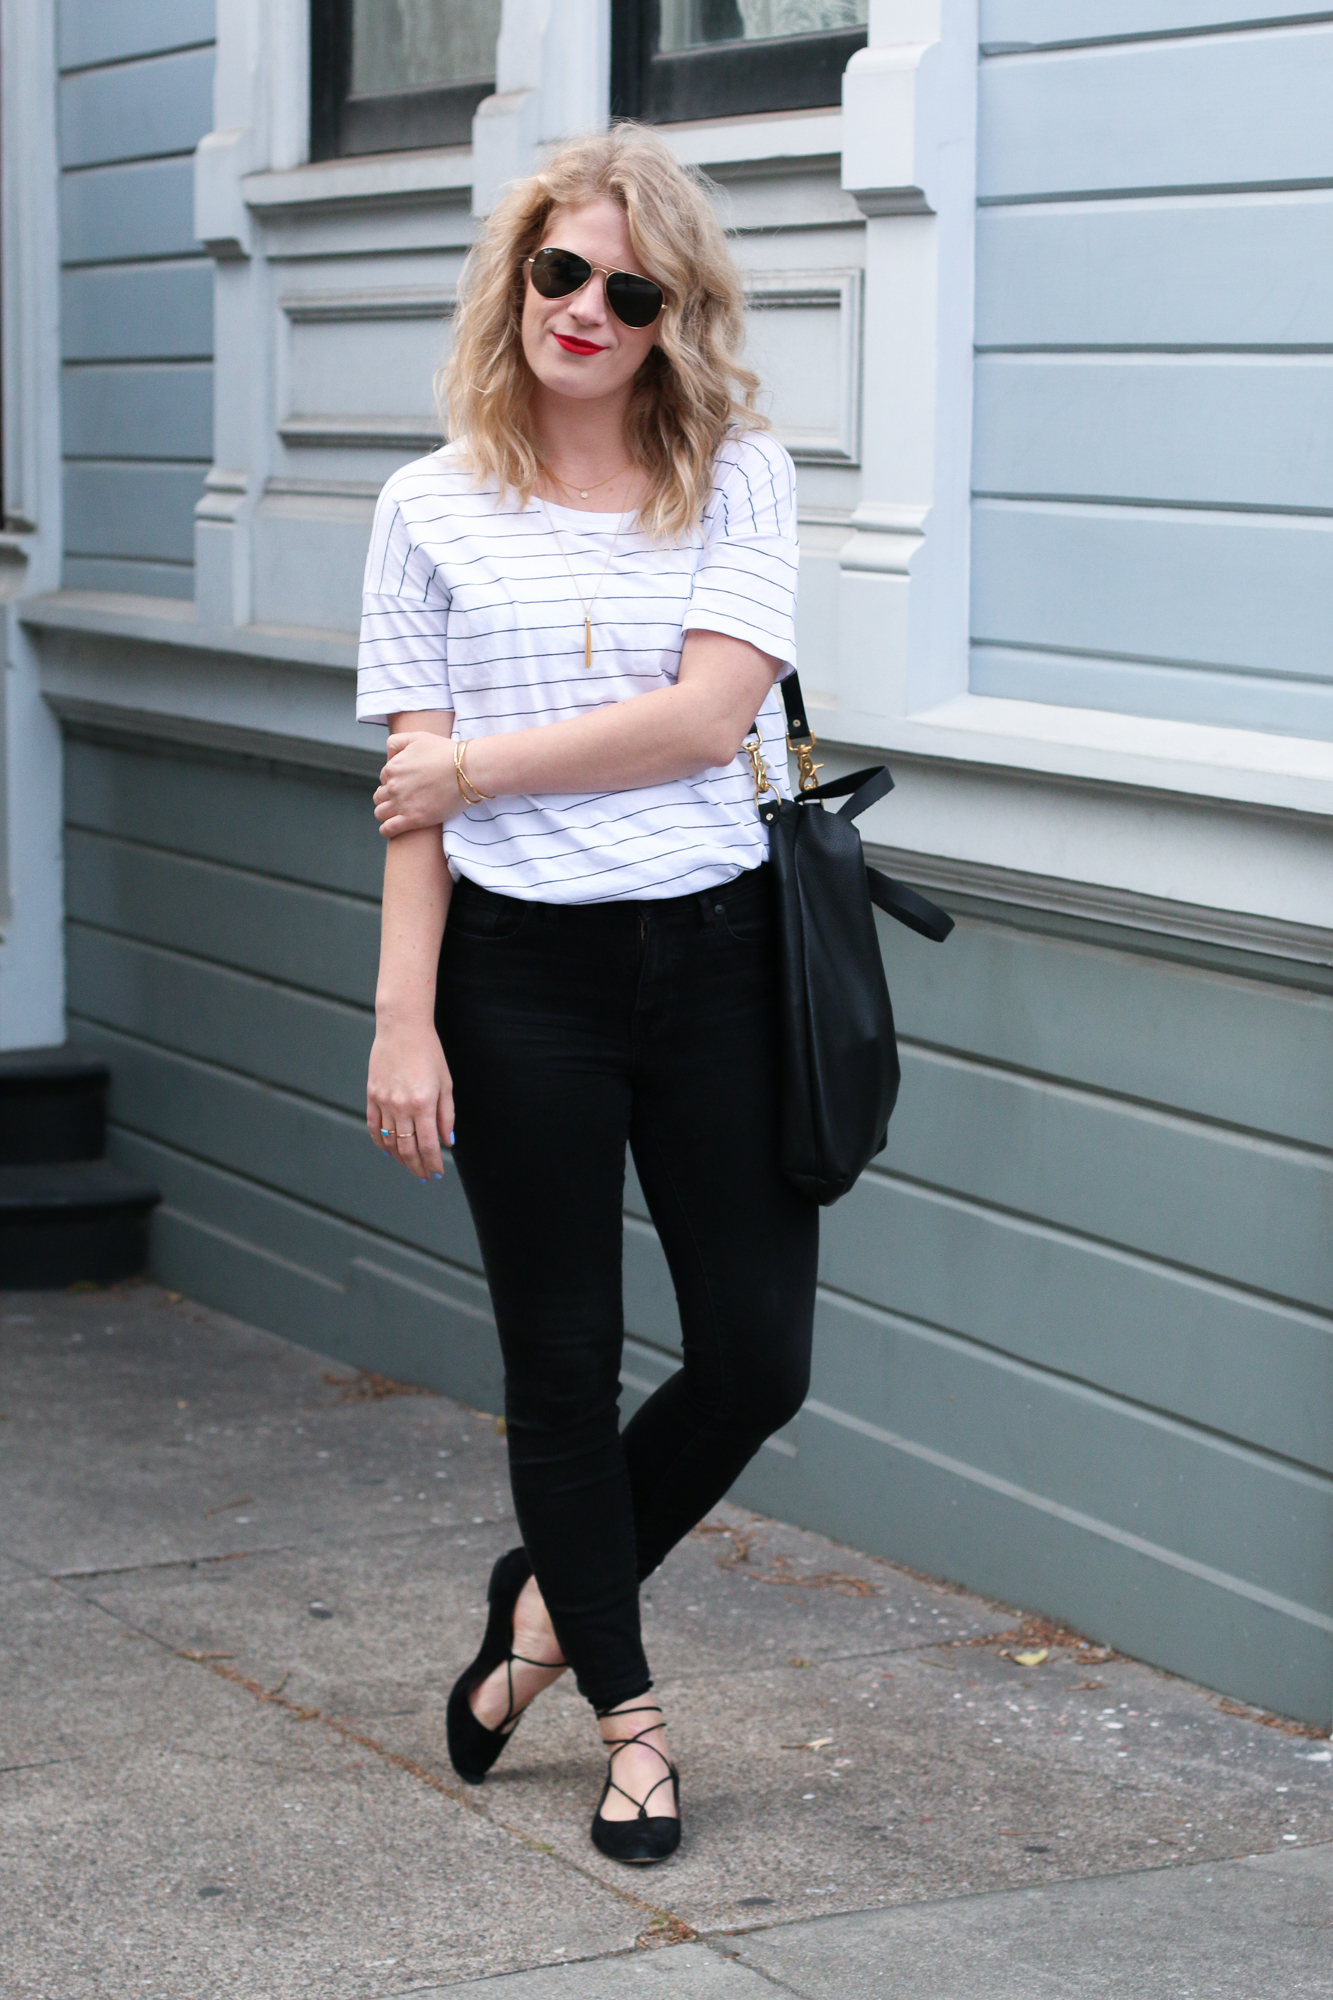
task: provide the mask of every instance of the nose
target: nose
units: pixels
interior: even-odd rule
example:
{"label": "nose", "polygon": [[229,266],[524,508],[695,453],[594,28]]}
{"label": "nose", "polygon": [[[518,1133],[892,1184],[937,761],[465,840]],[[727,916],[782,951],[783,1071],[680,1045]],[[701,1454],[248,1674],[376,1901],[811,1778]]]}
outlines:
{"label": "nose", "polygon": [[595,325],[604,323],[608,315],[608,308],[605,292],[605,275],[595,268],[589,282],[568,302],[571,313],[583,323]]}

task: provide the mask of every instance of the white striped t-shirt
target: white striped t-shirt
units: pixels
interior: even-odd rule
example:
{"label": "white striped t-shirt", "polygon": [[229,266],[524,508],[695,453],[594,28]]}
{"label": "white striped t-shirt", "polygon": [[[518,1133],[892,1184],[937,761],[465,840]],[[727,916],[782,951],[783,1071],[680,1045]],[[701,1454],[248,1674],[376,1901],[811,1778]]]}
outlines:
{"label": "white striped t-shirt", "polygon": [[[454,711],[454,735],[467,738],[543,725],[676,682],[685,631],[701,629],[732,635],[793,666],[797,555],[793,464],[784,448],[757,430],[728,437],[717,454],[713,488],[698,531],[678,546],[656,546],[627,519],[611,548],[619,517],[530,502],[520,510],[512,493],[497,507],[494,482],[477,490],[452,445],[402,468],[386,483],[377,506],[366,569],[358,676],[358,718],[378,724],[400,711]],[[668,783],[625,790],[500,798],[467,808],[444,828],[444,848],[454,874],[514,897],[558,903],[664,898],[717,886],[767,859],[767,831],[757,817],[749,762],[742,752],[728,765]],[[789,797],[782,704],[775,686],[759,715],[766,760],[775,785]],[[584,613],[565,556],[589,600],[611,556],[592,608],[592,665],[584,667]]]}

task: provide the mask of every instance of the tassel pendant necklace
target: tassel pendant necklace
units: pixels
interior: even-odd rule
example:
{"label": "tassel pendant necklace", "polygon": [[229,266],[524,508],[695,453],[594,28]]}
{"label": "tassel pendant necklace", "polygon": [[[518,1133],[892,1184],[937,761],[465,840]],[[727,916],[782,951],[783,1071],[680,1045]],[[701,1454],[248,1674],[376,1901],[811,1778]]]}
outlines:
{"label": "tassel pendant necklace", "polygon": [[544,500],[538,496],[554,540],[569,572],[584,615],[583,621],[584,633],[583,664],[586,671],[592,667],[592,634],[591,611],[607,574],[625,517],[621,513],[607,552],[606,558],[590,598],[585,598],[577,576]]}

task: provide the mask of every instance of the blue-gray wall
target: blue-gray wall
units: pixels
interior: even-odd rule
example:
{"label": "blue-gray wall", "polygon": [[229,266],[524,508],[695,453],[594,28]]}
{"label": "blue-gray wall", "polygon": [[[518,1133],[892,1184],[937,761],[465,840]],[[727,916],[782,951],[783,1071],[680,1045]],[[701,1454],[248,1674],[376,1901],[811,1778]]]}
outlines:
{"label": "blue-gray wall", "polygon": [[[972,901],[944,950],[885,925],[885,946],[902,1036],[904,1083],[886,1154],[825,1220],[814,1391],[804,1413],[741,1483],[740,1497],[858,1544],[1076,1623],[1088,1633],[1232,1693],[1327,1725],[1333,1712],[1333,1160],[1333,977],[1314,968]],[[111,1061],[115,1151],[163,1186],[153,1263],[165,1283],[328,1352],[498,1408],[499,1364],[475,1239],[456,1177],[424,1192],[373,1152],[363,1130],[382,855],[368,808],[370,780],[103,736],[68,742],[67,843],[71,1033]],[[634,1192],[625,1235],[629,1405],[668,1370],[678,1337],[670,1280]]]}
{"label": "blue-gray wall", "polygon": [[193,592],[193,512],[212,453],[213,284],[211,263],[193,237],[192,153],[212,124],[214,0],[60,0],[58,16],[65,582],[69,587],[189,597]]}
{"label": "blue-gray wall", "polygon": [[1333,736],[1333,29],[1326,6],[1231,4],[1226,0],[982,0],[974,454],[973,689],[979,693],[1324,738]]}

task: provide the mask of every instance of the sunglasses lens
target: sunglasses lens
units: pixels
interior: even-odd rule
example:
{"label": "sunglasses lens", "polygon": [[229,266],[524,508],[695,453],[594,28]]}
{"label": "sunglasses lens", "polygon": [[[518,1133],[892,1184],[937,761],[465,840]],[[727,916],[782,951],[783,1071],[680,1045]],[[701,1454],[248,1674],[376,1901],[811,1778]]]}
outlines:
{"label": "sunglasses lens", "polygon": [[530,265],[533,287],[541,295],[548,298],[559,298],[571,295],[587,283],[592,274],[592,267],[586,260],[572,253],[555,248],[545,248],[534,254]]}
{"label": "sunglasses lens", "polygon": [[660,287],[650,280],[629,273],[617,272],[608,278],[606,285],[607,302],[618,318],[628,327],[642,329],[652,324],[663,309],[664,296]]}

